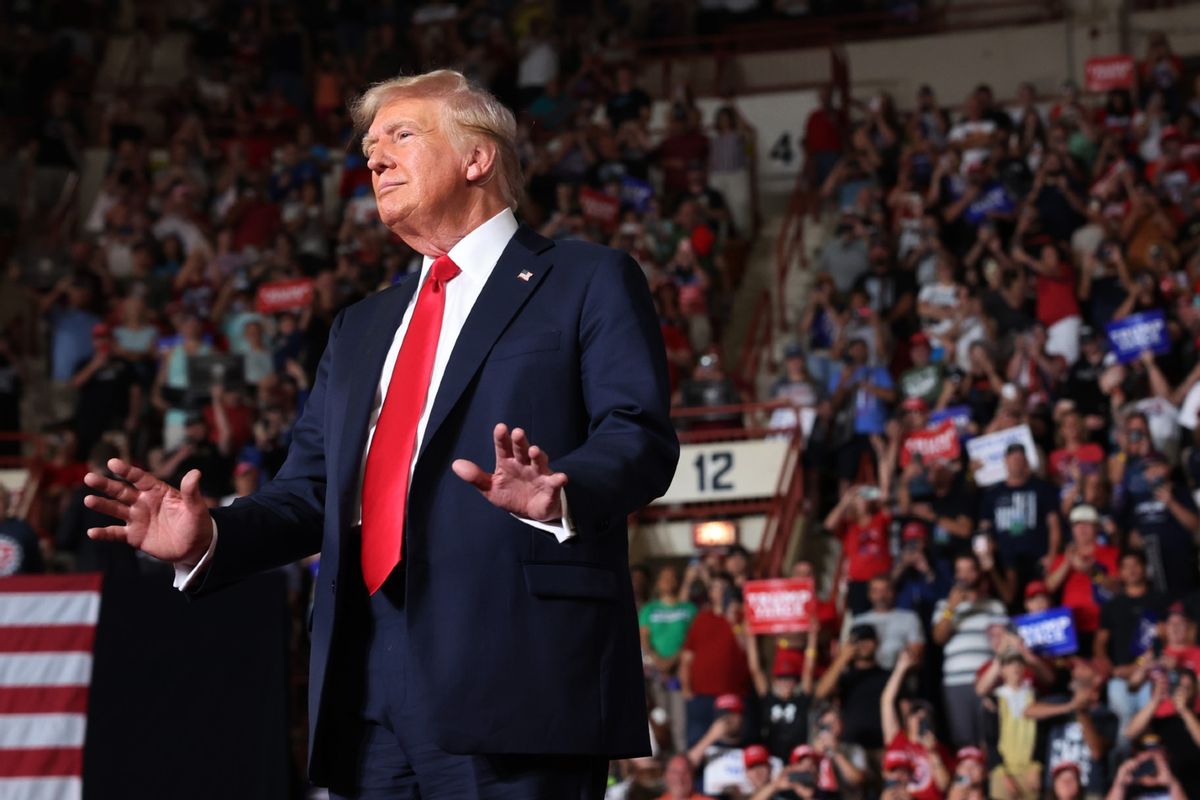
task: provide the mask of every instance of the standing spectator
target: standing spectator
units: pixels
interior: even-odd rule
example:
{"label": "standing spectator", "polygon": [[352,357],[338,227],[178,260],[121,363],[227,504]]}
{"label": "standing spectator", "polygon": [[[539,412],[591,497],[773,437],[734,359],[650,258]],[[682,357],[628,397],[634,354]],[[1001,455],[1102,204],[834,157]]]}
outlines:
{"label": "standing spectator", "polygon": [[655,584],[655,598],[643,605],[639,613],[639,622],[643,656],[654,669],[653,689],[659,694],[659,705],[667,709],[670,716],[676,749],[685,750],[685,709],[679,689],[678,670],[681,652],[690,626],[697,613],[695,605],[679,597],[679,576],[673,567],[664,567],[658,574]]}
{"label": "standing spectator", "polygon": [[1131,550],[1122,554],[1119,565],[1120,591],[1101,608],[1100,625],[1093,644],[1094,656],[1111,675],[1107,687],[1107,702],[1119,720],[1119,730],[1123,731],[1136,711],[1150,701],[1150,687],[1146,684],[1135,690],[1129,683],[1138,669],[1138,660],[1150,651],[1158,624],[1164,620],[1167,604],[1166,598],[1148,585],[1145,553],[1138,550]]}
{"label": "standing spectator", "polygon": [[723,196],[735,230],[740,237],[748,239],[756,227],[754,217],[757,205],[753,189],[752,165],[751,158],[756,142],[754,128],[748,123],[735,106],[727,105],[718,109],[715,116],[709,156],[709,184]]}
{"label": "standing spectator", "polygon": [[92,355],[81,360],[76,367],[72,380],[72,386],[78,397],[75,419],[77,445],[81,452],[89,452],[104,433],[113,430],[121,431],[128,435],[133,435],[141,414],[142,389],[130,364],[114,352],[111,330],[102,322],[92,327]]}
{"label": "standing spectator", "polygon": [[990,713],[994,713],[996,718],[995,739],[989,742],[999,755],[999,763],[991,772],[989,797],[998,800],[1016,800],[1037,793],[1040,788],[1042,764],[1035,759],[1037,723],[1025,713],[1030,708],[1036,697],[1024,657],[1016,648],[1007,648],[999,653],[988,669],[982,672],[976,682],[976,690]]}
{"label": "standing spectator", "polygon": [[543,16],[537,16],[530,21],[528,32],[518,43],[519,59],[517,70],[517,85],[520,108],[525,108],[544,92],[548,84],[558,75],[559,67],[558,54],[554,46],[548,22]]}
{"label": "standing spectator", "polygon": [[[1197,585],[1195,532],[1200,528],[1200,519],[1194,501],[1184,485],[1172,477],[1170,467],[1163,456],[1157,453],[1148,453],[1137,462],[1128,464],[1122,484],[1125,490],[1119,494],[1123,499],[1118,511],[1120,528],[1129,532],[1130,544],[1145,549],[1155,587],[1173,597],[1182,596]],[[1145,417],[1135,417],[1127,425],[1127,437],[1149,437]],[[1148,440],[1139,438],[1139,444]]]}
{"label": "standing spectator", "polygon": [[1026,265],[1036,276],[1035,283],[1037,302],[1037,319],[1046,329],[1046,353],[1064,358],[1068,367],[1078,361],[1080,334],[1082,319],[1076,295],[1076,280],[1074,268],[1057,244],[1052,241],[1041,244],[1035,259],[1020,247],[1014,247],[1013,256],[1018,262]]}
{"label": "standing spectator", "polygon": [[1118,718],[1100,698],[1105,676],[1094,661],[1076,658],[1071,671],[1071,695],[1040,699],[1026,709],[1025,716],[1044,722],[1046,790],[1053,791],[1060,770],[1065,764],[1074,767],[1078,782],[1089,797],[1101,797],[1109,783],[1108,754],[1116,743],[1119,731]]}
{"label": "standing spectator", "polygon": [[716,575],[711,578],[706,605],[698,611],[687,633],[681,653],[679,673],[682,694],[686,702],[687,726],[687,745],[694,746],[711,726],[715,718],[715,699],[724,695],[745,696],[749,682],[746,657],[725,612],[732,585],[727,575]]}
{"label": "standing spectator", "polygon": [[908,789],[914,800],[940,800],[949,787],[951,758],[949,750],[937,740],[934,730],[935,721],[932,706],[924,700],[911,700],[901,701],[906,707],[902,715],[897,713],[897,700],[902,683],[910,669],[918,665],[906,648],[898,656],[881,698],[882,733],[886,748],[885,758],[894,753],[901,753],[907,756],[912,766]]}
{"label": "standing spectator", "polygon": [[915,651],[919,654],[925,642],[921,621],[913,610],[894,608],[895,595],[889,575],[881,574],[870,579],[868,587],[869,610],[854,616],[848,625],[847,630],[860,625],[870,625],[881,634],[876,657],[879,664],[885,670],[892,670],[901,654],[908,651]]}
{"label": "standing spectator", "polygon": [[31,526],[23,519],[19,518],[13,514],[12,499],[7,486],[0,482],[0,578],[21,574],[36,574],[44,571],[43,555],[37,535]]}
{"label": "standing spectator", "polygon": [[864,457],[876,462],[871,436],[882,436],[886,431],[887,405],[894,402],[896,394],[891,376],[886,368],[867,364],[868,348],[865,339],[857,338],[850,341],[841,370],[831,370],[829,386],[833,411],[838,417],[836,424],[844,433],[839,436],[836,458],[840,492],[845,493],[857,476]]}
{"label": "standing spectator", "polygon": [[204,341],[202,324],[198,317],[186,313],[178,320],[179,340],[163,357],[152,393],[152,400],[155,406],[163,415],[163,430],[162,439],[164,448],[171,449],[179,445],[184,436],[184,427],[189,414],[187,403],[187,392],[189,384],[188,359],[192,356],[203,356],[212,353],[209,344]]}
{"label": "standing spectator", "polygon": [[1100,625],[1101,609],[1119,587],[1118,566],[1118,553],[1116,548],[1097,542],[1100,519],[1096,509],[1089,505],[1079,505],[1072,509],[1069,516],[1071,539],[1062,553],[1052,561],[1045,581],[1051,593],[1061,593],[1062,605],[1072,610],[1081,652],[1092,652],[1092,640]]}
{"label": "standing spectator", "polygon": [[1166,800],[1184,800],[1188,797],[1180,781],[1173,772],[1160,742],[1155,736],[1142,750],[1121,763],[1106,800],[1128,800],[1134,798],[1162,798]]}
{"label": "standing spectator", "polygon": [[808,740],[809,718],[813,696],[813,679],[817,658],[816,640],[819,634],[819,623],[814,612],[807,635],[807,646],[803,655],[798,651],[782,647],[776,647],[769,682],[761,665],[760,644],[751,633],[747,648],[749,667],[755,692],[758,697],[760,736],[772,756],[785,760],[796,746]]}
{"label": "standing spectator", "polygon": [[1006,447],[1004,459],[1007,474],[1005,480],[986,491],[981,501],[980,520],[990,526],[996,538],[1002,566],[1022,587],[1040,573],[1044,563],[1052,563],[1062,550],[1062,538],[1058,508],[1058,493],[1051,484],[1032,474],[1024,445],[1015,441]]}
{"label": "standing spectator", "polygon": [[614,88],[605,106],[606,114],[611,129],[616,132],[628,121],[636,121],[648,118],[652,105],[651,99],[647,93],[636,85],[636,77],[633,66],[627,63],[617,65]]}
{"label": "standing spectator", "polygon": [[1007,618],[1002,603],[985,595],[981,588],[981,572],[978,560],[972,553],[956,556],[954,563],[955,583],[947,598],[938,602],[934,610],[932,639],[943,649],[944,708],[951,741],[957,748],[983,741],[983,719],[974,688],[976,673],[992,657],[987,632],[992,623],[1006,624]]}
{"label": "standing spectator", "polygon": [[882,507],[880,490],[876,486],[862,485],[846,493],[824,519],[824,528],[828,531],[836,531],[847,563],[847,576],[849,581],[846,597],[846,609],[853,614],[866,613],[871,606],[868,590],[868,583],[879,576],[887,579],[891,569],[891,556],[888,541],[888,533],[891,522],[890,513]]}
{"label": "standing spectator", "polygon": [[41,307],[50,324],[50,376],[52,383],[52,393],[50,399],[50,413],[58,419],[68,419],[75,406],[75,397],[71,385],[72,378],[81,361],[90,357],[93,353],[92,330],[101,320],[91,309],[93,302],[93,289],[90,282],[83,276],[68,276],[61,279],[49,293],[42,298]]}
{"label": "standing spectator", "polygon": [[877,749],[883,746],[880,716],[880,701],[889,673],[880,667],[876,659],[878,635],[873,625],[859,625],[851,629],[848,642],[840,648],[834,661],[818,682],[814,695],[820,701],[836,696],[839,703],[844,727],[842,737],[844,741],[869,749]]}
{"label": "standing spectator", "polygon": [[[1178,667],[1173,670],[1159,669],[1152,678],[1151,701],[1135,714],[1124,731],[1127,738],[1134,740],[1149,732],[1155,736],[1165,754],[1170,766],[1170,770],[1191,793],[1200,783],[1200,720],[1196,715],[1197,680],[1195,671],[1185,667]],[[1124,776],[1119,769],[1113,787],[1122,785]]]}
{"label": "standing spectator", "polygon": [[805,123],[803,142],[803,147],[806,159],[805,166],[811,170],[811,186],[819,186],[823,184],[841,157],[843,147],[841,111],[833,106],[833,86],[825,85],[818,90],[818,106],[809,113]]}
{"label": "standing spectator", "polygon": [[716,698],[714,702],[716,717],[704,735],[688,749],[687,756],[694,769],[702,774],[702,790],[709,795],[721,794],[732,788],[738,791],[747,791],[744,758],[742,751],[744,724],[744,705],[740,696],[733,694],[725,694]]}

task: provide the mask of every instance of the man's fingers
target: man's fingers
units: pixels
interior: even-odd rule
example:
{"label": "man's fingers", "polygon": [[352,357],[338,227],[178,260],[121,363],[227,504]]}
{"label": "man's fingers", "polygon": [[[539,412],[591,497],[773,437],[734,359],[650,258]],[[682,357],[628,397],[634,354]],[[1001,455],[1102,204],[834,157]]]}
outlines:
{"label": "man's fingers", "polygon": [[457,459],[451,465],[453,472],[463,480],[473,485],[482,492],[487,492],[491,490],[492,482],[492,475],[471,461],[464,459]]}
{"label": "man's fingers", "polygon": [[558,472],[545,476],[545,483],[550,486],[553,490],[557,491],[563,487],[569,482],[566,473]]}
{"label": "man's fingers", "polygon": [[203,503],[203,499],[199,490],[201,471],[197,469],[193,469],[186,473],[180,482],[180,491],[184,498],[189,503]]}
{"label": "man's fingers", "polygon": [[529,451],[530,446],[528,438],[524,430],[520,428],[515,428],[512,433],[513,456],[521,465],[529,465],[531,462]]}
{"label": "man's fingers", "polygon": [[89,472],[84,477],[84,484],[111,498],[127,505],[131,504],[136,500],[138,492],[130,485],[121,481],[111,479],[99,473]]}
{"label": "man's fingers", "polygon": [[513,458],[513,444],[512,439],[509,434],[507,426],[503,423],[499,423],[494,427],[493,436],[496,453],[496,461],[498,463],[505,459]]}
{"label": "man's fingers", "polygon": [[92,539],[98,541],[126,541],[127,534],[127,530],[125,526],[116,525],[107,527],[89,528],[86,534]]}
{"label": "man's fingers", "polygon": [[532,462],[538,469],[541,474],[546,475],[550,474],[549,461],[549,456],[539,447],[535,445],[529,448],[529,456]]}
{"label": "man's fingers", "polygon": [[87,495],[84,499],[84,503],[87,507],[100,513],[120,519],[128,522],[131,518],[131,512],[129,506],[101,495]]}
{"label": "man's fingers", "polygon": [[155,487],[158,481],[154,476],[135,466],[120,459],[114,458],[108,461],[107,466],[117,476],[123,478],[140,491],[147,491]]}

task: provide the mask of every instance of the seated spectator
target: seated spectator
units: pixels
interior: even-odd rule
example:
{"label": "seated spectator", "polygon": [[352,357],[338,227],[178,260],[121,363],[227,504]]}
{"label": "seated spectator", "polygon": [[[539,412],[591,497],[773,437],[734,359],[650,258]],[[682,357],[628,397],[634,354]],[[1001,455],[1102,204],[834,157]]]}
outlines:
{"label": "seated spectator", "polygon": [[834,661],[818,681],[815,691],[815,699],[822,700],[837,696],[844,726],[842,737],[845,741],[869,749],[877,749],[883,746],[880,718],[880,701],[889,673],[878,665],[876,657],[878,646],[878,634],[873,625],[862,625],[851,628],[848,642],[840,647]]}
{"label": "seated spectator", "polygon": [[686,755],[679,754],[672,757],[668,762],[664,773],[666,790],[657,800],[705,800],[705,796],[694,789],[693,767]]}
{"label": "seated spectator", "polygon": [[672,404],[680,408],[697,409],[713,408],[713,411],[677,417],[675,422],[681,429],[690,431],[725,430],[743,427],[742,413],[735,410],[714,410],[722,407],[733,406],[745,402],[742,394],[723,369],[720,357],[716,353],[708,352],[700,356],[690,377],[682,381]]}

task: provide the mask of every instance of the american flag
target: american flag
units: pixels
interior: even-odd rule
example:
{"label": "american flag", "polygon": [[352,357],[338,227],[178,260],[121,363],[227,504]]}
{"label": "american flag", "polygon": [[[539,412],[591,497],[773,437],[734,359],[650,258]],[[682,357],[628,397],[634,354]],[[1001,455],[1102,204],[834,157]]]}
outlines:
{"label": "american flag", "polygon": [[101,576],[97,574],[54,576],[19,576],[0,578],[0,798],[27,800],[77,800],[82,797],[82,767],[89,685],[92,672],[92,652],[99,609]]}

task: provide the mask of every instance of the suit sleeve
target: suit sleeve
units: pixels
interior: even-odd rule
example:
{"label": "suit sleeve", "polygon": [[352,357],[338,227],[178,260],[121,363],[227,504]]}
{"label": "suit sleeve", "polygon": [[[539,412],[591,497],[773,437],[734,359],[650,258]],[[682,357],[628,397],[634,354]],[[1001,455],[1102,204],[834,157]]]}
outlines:
{"label": "suit sleeve", "polygon": [[575,526],[580,536],[595,535],[622,524],[625,517],[665,493],[673,477],[680,452],[677,437],[670,421],[670,393],[665,351],[661,331],[645,279],[638,265],[626,255],[596,269],[587,287],[580,323],[580,375],[582,398],[590,421],[586,443],[552,463],[553,468],[568,474],[566,492]]}
{"label": "suit sleeve", "polygon": [[212,509],[211,514],[220,531],[219,545],[213,551],[211,564],[194,593],[202,594],[256,573],[290,563],[318,552],[322,541],[326,484],[324,425],[331,354],[344,315],[339,314],[332,327],[326,348],[318,367],[316,378],[302,415],[296,424],[286,460],[273,480],[248,497],[240,498],[228,507]]}

